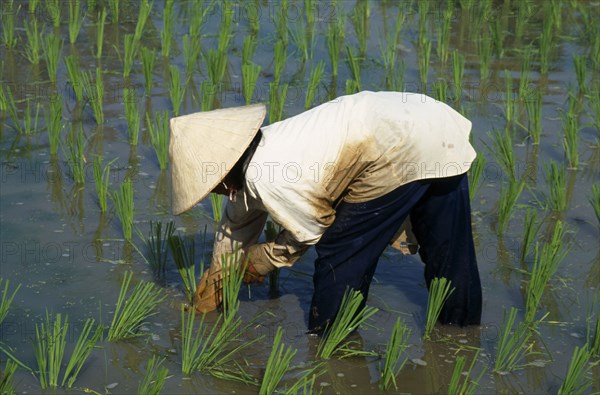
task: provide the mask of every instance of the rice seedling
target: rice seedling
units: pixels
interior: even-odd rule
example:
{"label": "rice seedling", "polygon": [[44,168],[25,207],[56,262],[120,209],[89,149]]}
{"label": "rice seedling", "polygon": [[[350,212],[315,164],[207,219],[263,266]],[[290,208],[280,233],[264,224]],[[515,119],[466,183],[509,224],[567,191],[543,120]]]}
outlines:
{"label": "rice seedling", "polygon": [[166,297],[159,288],[154,283],[141,281],[128,293],[130,283],[133,273],[127,270],[124,275],[112,321],[108,333],[107,339],[110,341],[123,339],[140,336],[137,332],[144,320],[156,314],[155,309]]}
{"label": "rice seedling", "polygon": [[51,34],[46,35],[44,41],[44,57],[46,65],[48,76],[52,83],[56,83],[58,63],[60,55],[62,48],[62,41],[58,36],[53,33],[49,33]]}
{"label": "rice seedling", "polygon": [[448,93],[448,84],[446,80],[444,79],[439,79],[434,82],[433,87],[434,95],[435,99],[439,100],[440,101],[445,102],[447,101]]}
{"label": "rice seedling", "polygon": [[[563,120],[564,135],[563,142],[563,146],[565,151],[565,155],[570,169],[576,169],[579,165],[578,143],[579,137],[579,124],[577,116],[570,106],[568,112],[564,115]],[[570,100],[576,100],[572,96]]]}
{"label": "rice seedling", "polygon": [[73,55],[70,55],[64,58],[64,62],[67,69],[68,80],[75,94],[76,100],[79,102],[83,102],[83,85],[82,81],[81,72],[77,58]]}
{"label": "rice seedling", "polygon": [[30,63],[34,64],[38,64],[41,58],[42,51],[41,51],[43,40],[42,33],[39,28],[37,18],[32,18],[29,20],[25,20],[24,24],[26,33],[27,41],[25,48],[25,56]]}
{"label": "rice seedling", "polygon": [[305,109],[311,108],[314,102],[318,87],[323,75],[325,65],[324,61],[321,60],[311,71],[309,78],[305,99]]}
{"label": "rice seedling", "polygon": [[346,47],[347,59],[346,61],[351,72],[352,78],[354,82],[353,85],[356,89],[356,91],[360,91],[362,86],[361,82],[361,78],[360,65],[358,59],[354,55],[352,49],[347,45]]}
{"label": "rice seedling", "polygon": [[46,11],[48,16],[52,23],[53,27],[57,28],[60,27],[61,21],[61,4],[60,0],[47,0],[45,3],[46,7]]}
{"label": "rice seedling", "polygon": [[185,89],[181,83],[181,79],[179,70],[176,65],[171,65],[169,71],[170,69],[170,96],[171,102],[175,116],[179,115],[180,108],[184,98],[185,93]]}
{"label": "rice seedling", "polygon": [[523,362],[526,358],[535,354],[533,350],[533,341],[532,337],[535,332],[535,327],[530,327],[527,323],[522,321],[515,326],[515,322],[517,313],[517,308],[511,307],[508,317],[504,311],[503,323],[499,331],[496,360],[494,366],[494,372],[499,374],[515,371],[527,365]]}
{"label": "rice seedling", "polygon": [[342,344],[348,335],[357,329],[379,310],[363,304],[364,297],[360,291],[356,290],[347,289],[342,300],[340,307],[336,316],[332,323],[328,324],[323,336],[320,341],[317,350],[317,356],[328,359],[349,343]]}
{"label": "rice seedling", "polygon": [[251,36],[246,36],[243,41],[242,58],[242,65],[252,64],[252,59],[256,50],[258,43],[256,39]]}
{"label": "rice seedling", "polygon": [[509,128],[505,128],[503,133],[495,129],[494,129],[490,136],[492,140],[492,145],[487,147],[503,169],[510,180],[516,179],[516,164],[515,160],[512,136],[511,132]]}
{"label": "rice seedling", "polygon": [[429,13],[429,9],[430,5],[429,1],[421,1],[417,3],[418,7],[418,13],[419,17],[418,24],[418,40],[421,44],[426,38],[427,27],[426,25],[427,17]]}
{"label": "rice seedling", "polygon": [[243,94],[246,104],[251,104],[252,98],[261,69],[260,65],[250,62],[242,65],[242,72]]}
{"label": "rice seedling", "polygon": [[190,79],[196,64],[201,52],[201,50],[199,38],[191,38],[187,35],[184,35],[183,40],[183,48],[185,64],[185,70],[188,81]]}
{"label": "rice seedling", "polygon": [[567,231],[567,227],[560,219],[556,224],[550,241],[544,244],[540,249],[539,244],[536,244],[534,261],[531,273],[531,278],[527,288],[525,322],[529,323],[533,323],[546,286],[556,271],[568,252],[569,246],[565,246],[564,240],[564,236]]}
{"label": "rice seedling", "polygon": [[525,104],[529,122],[528,133],[531,139],[533,144],[539,144],[541,139],[541,127],[542,109],[543,99],[541,90],[536,90],[534,94],[533,99],[526,100]]}
{"label": "rice seedling", "polygon": [[97,67],[95,71],[95,78],[93,78],[91,72],[82,72],[81,77],[82,83],[86,94],[93,111],[96,122],[99,126],[104,123],[103,99],[104,97],[104,86],[102,78],[102,70]]}
{"label": "rice seedling", "polygon": [[280,3],[279,11],[277,14],[275,21],[275,27],[277,42],[281,42],[281,43],[286,49],[288,44],[289,38],[289,32],[287,26],[289,22],[288,15],[288,0],[282,0]]}
{"label": "rice seedling", "polygon": [[286,100],[288,85],[287,83],[280,88],[278,84],[274,83],[269,83],[269,122],[274,123],[282,120],[285,101]]}
{"label": "rice seedling", "polygon": [[15,25],[15,19],[19,11],[20,6],[15,8],[14,0],[6,0],[3,4],[3,8],[4,8],[0,14],[0,20],[2,25],[3,37],[3,43],[7,49],[11,49],[15,48],[17,43],[18,37],[15,33],[16,32]]}
{"label": "rice seedling", "polygon": [[385,362],[382,369],[379,384],[379,389],[386,391],[393,383],[395,390],[397,387],[396,377],[407,361],[408,357],[404,355],[408,345],[408,341],[411,331],[410,329],[402,319],[397,318],[393,328],[392,334],[386,348]]}
{"label": "rice seedling", "polygon": [[600,226],[600,183],[597,183],[592,186],[592,193],[589,199],[589,201],[593,209],[595,214],[598,221],[598,225]]}
{"label": "rice seedling", "polygon": [[137,43],[133,34],[126,34],[124,38],[124,49],[123,62],[124,60],[123,77],[128,78],[130,74],[137,51]]}
{"label": "rice seedling", "polygon": [[504,48],[505,32],[507,29],[501,18],[495,18],[491,26],[491,36],[493,47],[495,53],[497,58],[499,59],[503,58],[504,52]]}
{"label": "rice seedling", "polygon": [[476,158],[472,163],[468,174],[469,180],[469,196],[472,201],[481,187],[482,181],[482,177],[486,164],[486,160],[483,152],[479,152]]}
{"label": "rice seedling", "polygon": [[20,128],[19,117],[16,106],[16,102],[12,93],[12,90],[9,85],[4,88],[4,85],[0,85],[0,111],[7,112],[9,116],[13,119],[13,121],[18,129]]}
{"label": "rice seedling", "polygon": [[141,0],[140,4],[138,16],[134,33],[134,41],[136,44],[140,42],[147,20],[151,12],[153,4],[153,0]]}
{"label": "rice seedling", "polygon": [[142,66],[145,84],[144,85],[146,91],[146,95],[150,96],[151,95],[153,79],[153,74],[155,63],[155,50],[151,50],[146,47],[142,47],[141,52]]}
{"label": "rice seedling", "polygon": [[564,166],[559,166],[555,161],[551,161],[549,165],[544,165],[546,182],[550,191],[547,197],[547,203],[550,209],[555,212],[563,212],[567,207],[566,174]]}
{"label": "rice seedling", "polygon": [[327,30],[327,47],[332,69],[332,73],[334,78],[338,76],[339,56],[345,37],[345,30],[346,18],[343,13],[339,13],[335,23],[329,23]]}
{"label": "rice seedling", "polygon": [[225,57],[231,44],[231,38],[233,37],[232,26],[234,11],[233,11],[231,3],[227,2],[221,2],[222,7],[223,7],[219,32],[217,50]]}
{"label": "rice seedling", "polygon": [[531,81],[529,77],[530,70],[531,66],[531,60],[533,52],[531,44],[524,49],[522,57],[521,68],[519,78],[519,86],[518,95],[519,99],[523,102],[529,100],[530,94],[530,90],[529,86]]}
{"label": "rice seedling", "polygon": [[297,351],[297,349],[295,349],[282,343],[283,329],[278,326],[275,336],[272,347],[263,376],[259,390],[259,395],[269,395],[275,393],[278,385],[288,369],[293,358]]}
{"label": "rice seedling", "polygon": [[313,367],[305,371],[303,374],[295,383],[285,390],[285,395],[310,395],[320,393],[320,391],[316,391],[314,387],[316,378],[324,374],[325,370],[321,369],[325,363],[318,363]]}
{"label": "rice seedling", "polygon": [[[195,309],[190,309],[186,312],[183,305],[181,311],[182,331],[181,335],[182,339],[182,372],[187,375],[197,371],[210,374],[216,377],[226,379],[238,381],[248,384],[257,384],[255,378],[248,374],[236,360],[238,354],[251,345],[262,339],[262,337],[258,337],[249,341],[240,342],[242,334],[246,328],[242,325],[241,318],[234,315],[220,315],[210,330],[205,320],[206,315],[202,315],[198,330],[194,328],[196,313]],[[226,366],[232,362],[236,366],[233,368]]]}
{"label": "rice seedling", "polygon": [[[78,127],[74,126],[70,133],[67,134],[66,143],[66,150],[65,155],[75,183],[82,186],[85,182],[85,165],[86,161],[84,151],[85,147],[83,129],[81,123]],[[62,151],[65,151],[64,146]]]}
{"label": "rice seedling", "polygon": [[380,37],[379,43],[380,51],[380,58],[383,64],[385,72],[386,87],[389,87],[391,84],[395,69],[397,48],[396,41],[394,38],[393,33],[390,33],[383,41]]}
{"label": "rice seedling", "polygon": [[170,50],[173,37],[173,14],[174,0],[166,0],[165,2],[163,14],[163,29],[160,34],[161,40],[161,53],[164,58],[168,58],[170,54]]}
{"label": "rice seedling", "polygon": [[162,365],[166,358],[159,359],[157,355],[153,355],[151,359],[148,362],[145,375],[139,383],[137,391],[137,394],[142,395],[158,395],[162,390],[169,372],[168,368],[162,366]]}
{"label": "rice seedling", "polygon": [[76,41],[80,31],[83,24],[84,15],[81,8],[80,0],[69,0],[69,38],[70,44],[74,44]]}
{"label": "rice seedling", "polygon": [[358,0],[350,16],[351,21],[354,28],[355,34],[359,44],[359,52],[361,56],[365,56],[367,48],[367,44],[369,32],[370,5],[368,0]]}
{"label": "rice seedling", "polygon": [[243,280],[247,263],[248,262],[243,260],[243,256],[240,250],[236,250],[235,253],[225,256],[222,263],[223,283],[223,315],[226,317],[235,315],[239,308],[239,301],[238,296]]}
{"label": "rice seedling", "polygon": [[279,85],[284,68],[287,61],[287,50],[285,45],[279,40],[274,47],[274,76],[273,83]]}
{"label": "rice seedling", "polygon": [[131,241],[132,233],[134,211],[133,188],[131,179],[127,178],[121,184],[118,191],[113,192],[113,199],[117,214],[121,222],[125,241]]}
{"label": "rice seedling", "polygon": [[26,99],[27,105],[25,110],[23,114],[23,123],[22,127],[17,121],[16,124],[18,129],[20,133],[24,134],[29,135],[37,131],[39,117],[40,105],[39,103],[36,103],[36,107],[35,114],[32,113],[31,99]]}
{"label": "rice seedling", "polygon": [[467,371],[463,370],[467,359],[463,356],[458,356],[456,359],[456,363],[452,374],[447,393],[450,395],[456,394],[467,395],[474,395],[479,385],[480,378],[485,374],[485,369],[483,369],[478,377],[474,379],[470,378],[479,354],[479,350],[477,350]]}
{"label": "rice seedling", "polygon": [[[187,298],[190,303],[192,303],[197,283],[196,276],[195,247],[194,238],[184,238],[179,235],[173,235],[168,238],[168,243],[171,254],[184,285]],[[203,273],[204,269],[203,261],[201,261],[201,265],[200,272]]]}
{"label": "rice seedling", "polygon": [[586,59],[584,55],[573,55],[573,62],[576,76],[580,93],[586,93]]}
{"label": "rice seedling", "polygon": [[445,66],[447,62],[449,55],[450,33],[451,24],[453,16],[453,6],[448,6],[446,10],[443,11],[443,18],[442,22],[437,30],[437,42],[436,51],[438,58],[443,66]]}
{"label": "rice seedling", "polygon": [[101,213],[105,213],[107,210],[107,201],[108,191],[110,176],[111,165],[116,159],[108,163],[103,167],[103,156],[95,156],[93,163],[93,168],[94,180],[99,204]]}
{"label": "rice seedling", "polygon": [[5,394],[15,394],[14,383],[14,379],[13,377],[18,367],[17,363],[9,359],[7,359],[4,370],[0,376],[0,393]]}
{"label": "rice seedling", "polygon": [[169,221],[163,229],[163,225],[161,221],[153,222],[155,221],[150,221],[150,228],[146,242],[148,249],[148,261],[153,271],[156,276],[164,276],[166,273],[166,267],[168,256],[168,251],[167,244],[170,237],[173,236],[174,230],[174,225],[172,221]]}
{"label": "rice seedling", "polygon": [[564,380],[557,393],[558,395],[569,394],[579,394],[586,393],[587,389],[592,385],[592,382],[588,376],[592,368],[590,361],[592,354],[587,344],[580,348],[576,346]]}
{"label": "rice seedling", "polygon": [[108,4],[111,11],[111,20],[113,24],[118,24],[119,22],[119,6],[120,0],[108,0]]}
{"label": "rice seedling", "polygon": [[136,146],[138,143],[141,120],[134,88],[125,86],[123,90],[123,100],[124,104],[125,116],[127,122],[129,134],[129,140],[130,144]]}
{"label": "rice seedling", "polygon": [[2,278],[0,278],[0,288],[2,285],[3,280],[4,282],[4,287],[2,293],[2,298],[0,301],[0,324],[3,322],[7,315],[14,298],[21,286],[21,284],[18,285],[13,292],[9,296],[9,280],[5,280]]}
{"label": "rice seedling", "polygon": [[154,121],[151,121],[149,114],[146,114],[146,120],[150,134],[152,144],[155,150],[157,158],[159,162],[159,166],[161,170],[165,170],[167,168],[168,160],[169,130],[169,118],[167,110],[162,112],[156,112]]}
{"label": "rice seedling", "polygon": [[521,244],[520,259],[521,262],[525,262],[526,259],[533,245],[533,243],[537,238],[537,236],[541,227],[541,223],[537,223],[537,211],[533,208],[528,208],[525,214],[523,226],[523,239]]}
{"label": "rice seedling", "polygon": [[513,85],[512,78],[511,74],[509,70],[504,70],[505,90],[505,115],[508,126],[513,123],[516,107],[515,101],[513,95]]}
{"label": "rice seedling", "polygon": [[539,42],[539,55],[540,71],[542,75],[546,75],[548,73],[550,62],[550,52],[553,45],[552,41],[553,35],[554,22],[553,18],[545,18],[542,23],[542,33]]}
{"label": "rice seedling", "polygon": [[218,228],[218,226],[221,221],[223,208],[224,196],[216,193],[210,193],[210,199],[213,215],[215,233]]}
{"label": "rice seedling", "polygon": [[430,57],[432,45],[431,40],[425,38],[419,46],[418,65],[420,80],[422,86],[427,86]]}
{"label": "rice seedling", "polygon": [[500,193],[500,198],[499,200],[497,230],[498,235],[503,235],[514,210],[514,208],[526,184],[521,180],[512,179],[508,181],[508,185],[504,184],[501,186]]}
{"label": "rice seedling", "polygon": [[107,15],[106,8],[102,6],[102,10],[98,14],[97,22],[96,43],[96,58],[100,59],[102,56],[104,37],[104,29]]}
{"label": "rice seedling", "polygon": [[215,49],[210,49],[206,55],[205,63],[207,64],[207,69],[209,78],[212,83],[216,86],[220,85],[223,80],[225,74],[227,63],[227,55]]}
{"label": "rice seedling", "polygon": [[62,96],[53,96],[50,100],[49,106],[45,113],[46,126],[49,142],[51,155],[56,155],[60,142],[60,137],[63,127],[62,106]]}
{"label": "rice seedling", "polygon": [[213,109],[218,86],[214,84],[210,81],[201,81],[201,107],[202,111],[208,111]]}
{"label": "rice seedling", "polygon": [[309,58],[309,46],[308,37],[307,33],[306,28],[302,20],[299,20],[294,26],[294,28],[290,27],[289,30],[292,40],[297,49],[300,54],[300,62],[306,62]]}
{"label": "rice seedling", "polygon": [[442,309],[446,301],[454,290],[450,281],[443,277],[438,278],[436,277],[431,282],[429,286],[429,295],[427,307],[427,317],[423,339],[430,339],[432,331],[436,324]]}
{"label": "rice seedling", "polygon": [[[54,389],[58,387],[60,373],[65,353],[69,323],[66,314],[63,322],[60,312],[53,319],[47,312],[45,323],[36,326],[36,334],[33,346],[38,367],[38,378],[42,389],[50,388]],[[102,335],[102,328],[95,325],[94,319],[87,319],[65,368],[61,385],[71,388],[85,362],[95,345]]]}

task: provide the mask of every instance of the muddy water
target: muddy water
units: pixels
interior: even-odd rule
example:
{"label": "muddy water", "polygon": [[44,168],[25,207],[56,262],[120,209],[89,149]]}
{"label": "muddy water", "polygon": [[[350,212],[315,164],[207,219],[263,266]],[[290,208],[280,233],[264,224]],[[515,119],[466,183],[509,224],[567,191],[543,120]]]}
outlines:
{"label": "muddy water", "polygon": [[[478,256],[484,292],[483,326],[476,328],[439,328],[438,341],[421,341],[427,297],[422,266],[417,257],[405,257],[390,249],[382,256],[368,302],[380,310],[369,327],[359,331],[363,349],[382,352],[396,317],[402,316],[411,328],[409,361],[399,376],[399,391],[414,393],[444,393],[457,355],[473,356],[474,347],[481,349],[474,373],[486,368],[479,393],[543,393],[556,391],[563,378],[574,348],[585,343],[587,318],[600,283],[599,225],[588,202],[592,184],[600,181],[600,154],[593,114],[582,111],[579,145],[581,168],[567,172],[568,209],[559,217],[568,223],[571,248],[546,292],[540,310],[550,314],[540,330],[538,367],[530,367],[505,376],[491,374],[503,312],[513,306],[523,311],[528,264],[518,263],[525,207],[536,207],[543,222],[540,241],[556,219],[541,208],[548,190],[543,168],[550,160],[564,162],[561,113],[567,109],[567,88],[578,90],[572,55],[590,53],[590,43],[582,38],[582,18],[571,2],[562,4],[560,29],[555,30],[549,74],[542,76],[534,59],[530,76],[532,89],[542,89],[544,96],[541,145],[533,146],[525,139],[526,133],[517,127],[515,146],[517,172],[528,184],[504,236],[498,238],[495,228],[502,173],[490,151],[489,130],[504,128],[505,93],[503,71],[511,69],[517,97],[522,49],[527,42],[537,45],[542,28],[542,1],[535,1],[522,38],[514,34],[517,9],[493,3],[493,16],[505,18],[504,56],[491,56],[489,79],[480,79],[477,43],[482,38],[481,14],[456,12],[451,24],[450,49],[459,49],[466,59],[462,109],[473,122],[473,145],[488,158],[481,188],[472,204]],[[123,1],[120,25],[106,25],[103,59],[94,58],[96,35],[94,12],[86,18],[76,45],[68,45],[68,7],[62,7],[63,24],[56,30],[66,41],[61,55],[75,54],[84,70],[100,66],[104,71],[106,125],[96,126],[89,105],[80,112],[67,82],[65,65],[60,61],[56,87],[49,83],[43,60],[38,66],[29,64],[23,55],[26,39],[21,19],[30,18],[23,3],[16,32],[21,42],[13,51],[0,46],[0,80],[13,91],[21,114],[25,109],[25,98],[45,106],[56,91],[64,97],[63,113],[66,129],[81,121],[86,138],[86,183],[82,186],[74,184],[63,152],[51,157],[42,115],[38,132],[28,136],[17,134],[5,112],[0,113],[0,202],[1,276],[13,285],[23,284],[1,329],[0,340],[14,349],[14,354],[31,367],[35,362],[31,341],[46,312],[68,314],[73,329],[69,336],[70,348],[87,317],[110,323],[124,271],[133,270],[135,280],[153,280],[150,269],[135,249],[123,241],[120,224],[113,208],[101,216],[95,192],[90,158],[100,153],[108,160],[115,159],[111,175],[111,191],[129,176],[134,182],[136,227],[146,235],[150,220],[175,221],[180,231],[197,237],[198,248],[205,224],[211,233],[212,215],[208,199],[184,217],[171,217],[169,174],[160,170],[144,124],[138,147],[130,147],[122,100],[123,36],[134,31],[138,8],[135,1]],[[164,356],[171,375],[166,382],[164,393],[254,393],[256,388],[197,374],[185,378],[181,373],[179,307],[184,300],[181,282],[172,262],[162,289],[169,296],[141,330],[149,335],[131,341],[103,342],[85,366],[75,386],[100,392],[134,393],[152,354]],[[264,286],[241,291],[242,315],[247,321],[268,310],[245,335],[249,339],[262,335],[267,337],[244,355],[254,376],[261,376],[277,325],[286,328],[286,342],[298,349],[290,377],[315,359],[315,340],[304,334],[312,289],[311,275],[314,253],[311,249],[292,270],[282,270],[279,291],[275,296]],[[371,2],[366,56],[362,64],[362,89],[379,90],[386,88],[379,46],[385,30],[393,30],[398,10],[406,14],[397,61],[405,63],[404,91],[432,93],[432,82],[439,77],[452,81],[451,61],[442,67],[435,53],[436,29],[443,6],[431,3],[426,19],[426,35],[434,41],[427,87],[419,84],[417,49],[419,18],[416,2]],[[219,106],[243,105],[241,90],[241,47],[249,28],[248,15],[259,9],[260,28],[254,61],[262,66],[253,102],[268,101],[268,84],[273,78],[274,19],[280,2],[261,2],[257,9],[253,3],[233,4],[234,24],[226,82],[217,98]],[[289,58],[281,81],[290,83],[284,117],[302,112],[310,65],[322,59],[326,62],[325,76],[317,91],[317,103],[344,93],[345,81],[351,75],[341,56],[339,77],[332,80],[325,38],[326,28],[337,12],[331,3],[319,2],[316,6],[314,59],[303,65],[290,36]],[[188,2],[175,2],[175,43],[170,60],[157,58],[152,91],[145,95],[141,62],[136,60],[129,83],[134,86],[142,114],[171,109],[168,88],[168,64],[175,64],[184,72],[182,38],[189,26]],[[378,393],[380,359],[371,357],[331,360],[315,385],[325,393]],[[160,51],[163,2],[156,0],[141,44]],[[180,112],[189,113],[200,110],[197,85],[208,77],[203,60],[195,68]],[[215,47],[222,7],[219,2],[203,28],[202,51]],[[21,369],[16,375],[18,392],[37,393],[41,391],[35,378]],[[290,27],[298,23],[304,3],[291,0],[288,13]],[[598,88],[599,73],[588,61],[587,72],[588,86]],[[357,51],[358,45],[349,17],[346,24],[346,42]],[[46,32],[52,30],[46,12],[35,12]],[[597,17],[600,11],[599,3],[583,2],[585,9]],[[339,11],[351,14],[354,2],[339,1]],[[134,234],[134,244],[144,252],[142,240]],[[208,235],[204,256],[209,256],[211,239]],[[583,97],[585,109],[591,109],[591,98]],[[597,370],[593,390],[600,391]]]}

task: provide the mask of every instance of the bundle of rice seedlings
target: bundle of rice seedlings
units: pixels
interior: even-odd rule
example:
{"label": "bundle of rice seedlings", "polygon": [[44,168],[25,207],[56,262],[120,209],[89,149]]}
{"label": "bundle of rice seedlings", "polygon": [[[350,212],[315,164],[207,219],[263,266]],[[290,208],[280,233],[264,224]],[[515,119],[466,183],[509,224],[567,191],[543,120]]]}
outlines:
{"label": "bundle of rice seedlings", "polygon": [[443,277],[440,278],[436,277],[431,282],[429,286],[429,295],[427,307],[427,316],[425,329],[423,337],[425,339],[429,339],[438,319],[445,302],[454,290],[451,286],[451,281],[450,281]]}
{"label": "bundle of rice seedlings", "polygon": [[403,320],[397,317],[392,334],[386,348],[385,362],[382,369],[379,385],[381,390],[387,390],[392,383],[395,389],[398,389],[396,379],[396,377],[406,362],[408,357],[405,355],[405,351],[408,346],[408,341],[411,331]]}
{"label": "bundle of rice seedlings", "polygon": [[275,392],[283,376],[289,368],[292,359],[297,352],[297,349],[292,349],[291,345],[286,347],[282,342],[283,329],[278,326],[273,343],[272,349],[267,362],[259,391],[259,395],[269,395]]}
{"label": "bundle of rice seedlings", "polygon": [[140,395],[158,395],[162,390],[169,372],[168,368],[162,366],[162,365],[166,358],[159,359],[157,355],[153,355],[151,359],[148,362],[145,375],[138,385],[137,394]]}

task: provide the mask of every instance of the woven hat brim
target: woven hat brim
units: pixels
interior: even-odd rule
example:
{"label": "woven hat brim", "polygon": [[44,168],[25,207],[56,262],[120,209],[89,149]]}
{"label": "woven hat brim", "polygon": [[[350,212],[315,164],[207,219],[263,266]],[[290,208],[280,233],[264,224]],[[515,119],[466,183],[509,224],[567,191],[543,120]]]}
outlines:
{"label": "woven hat brim", "polygon": [[171,134],[169,148],[169,154],[171,166],[172,196],[172,210],[175,215],[181,214],[191,209],[203,199],[223,180],[251,143],[262,124],[266,115],[266,106],[261,103],[247,106],[228,108],[196,113],[170,119]]}

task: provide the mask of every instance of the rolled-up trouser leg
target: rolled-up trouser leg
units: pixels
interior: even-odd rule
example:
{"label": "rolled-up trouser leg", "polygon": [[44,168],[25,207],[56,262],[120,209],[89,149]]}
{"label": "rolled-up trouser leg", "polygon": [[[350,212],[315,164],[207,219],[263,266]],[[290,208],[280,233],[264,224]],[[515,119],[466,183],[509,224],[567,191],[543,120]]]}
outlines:
{"label": "rolled-up trouser leg", "polygon": [[314,285],[314,292],[309,315],[309,331],[319,332],[325,329],[326,325],[334,319],[338,311],[345,291],[349,288],[361,291],[364,297],[363,306],[367,298],[370,284],[380,256],[408,215],[411,209],[427,191],[429,184],[413,182],[403,186],[381,197],[365,203],[341,203],[336,210],[336,219],[324,234],[316,246],[317,258],[315,262]]}
{"label": "rolled-up trouser leg", "polygon": [[439,320],[444,324],[471,325],[480,324],[482,299],[480,280],[476,260],[472,234],[467,175],[427,181],[431,186],[413,208],[410,215],[413,231],[419,243],[419,253],[425,265],[425,277],[428,287],[434,277],[446,277],[455,289],[443,307]]}

